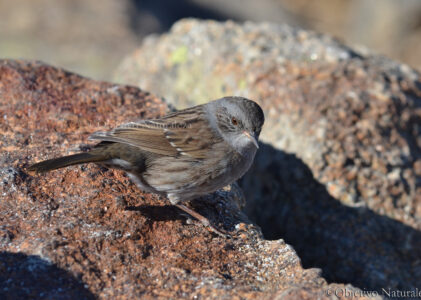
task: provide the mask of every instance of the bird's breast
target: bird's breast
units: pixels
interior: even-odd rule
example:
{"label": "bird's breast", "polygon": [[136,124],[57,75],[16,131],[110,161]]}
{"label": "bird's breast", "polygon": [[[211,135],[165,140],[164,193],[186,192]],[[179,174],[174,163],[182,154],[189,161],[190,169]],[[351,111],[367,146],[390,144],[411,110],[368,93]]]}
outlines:
{"label": "bird's breast", "polygon": [[175,194],[184,199],[188,200],[196,197],[214,192],[219,189],[232,183],[243,175],[250,167],[254,157],[255,151],[250,152],[246,155],[242,155],[235,151],[227,148],[216,146],[213,151],[209,151],[209,155],[203,159],[192,159],[187,156],[173,157],[163,157],[154,161],[154,163],[148,168],[143,177],[147,183],[159,192]]}

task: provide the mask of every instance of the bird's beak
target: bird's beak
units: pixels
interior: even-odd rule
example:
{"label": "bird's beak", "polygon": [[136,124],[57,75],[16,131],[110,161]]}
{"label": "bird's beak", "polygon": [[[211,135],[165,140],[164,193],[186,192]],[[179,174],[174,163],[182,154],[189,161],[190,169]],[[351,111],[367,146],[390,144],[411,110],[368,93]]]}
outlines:
{"label": "bird's beak", "polygon": [[252,141],[256,148],[259,149],[259,147],[258,143],[254,134],[253,135],[251,134],[247,131],[243,131],[243,134]]}

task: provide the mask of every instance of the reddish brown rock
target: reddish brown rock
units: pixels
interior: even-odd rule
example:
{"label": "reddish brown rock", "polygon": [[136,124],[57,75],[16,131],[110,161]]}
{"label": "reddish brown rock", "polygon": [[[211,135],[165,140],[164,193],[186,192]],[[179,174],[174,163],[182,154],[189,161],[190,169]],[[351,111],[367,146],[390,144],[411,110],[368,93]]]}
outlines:
{"label": "reddish brown rock", "polygon": [[167,105],[157,97],[133,87],[93,81],[40,63],[2,60],[0,64],[1,133],[0,194],[0,294],[3,299],[32,298],[76,299],[87,298],[207,298],[257,298],[262,299],[335,298],[330,289],[348,289],[356,294],[358,289],[341,285],[328,285],[316,269],[304,270],[294,250],[282,240],[272,241],[263,240],[259,229],[251,224],[237,207],[243,196],[235,185],[192,204],[195,208],[213,221],[233,232],[233,239],[222,238],[195,224],[188,224],[185,217],[165,200],[138,190],[122,172],[101,168],[95,165],[76,166],[33,177],[25,173],[25,167],[36,161],[65,154],[85,148],[87,136],[94,131],[107,129],[124,122],[160,116],[168,110]]}

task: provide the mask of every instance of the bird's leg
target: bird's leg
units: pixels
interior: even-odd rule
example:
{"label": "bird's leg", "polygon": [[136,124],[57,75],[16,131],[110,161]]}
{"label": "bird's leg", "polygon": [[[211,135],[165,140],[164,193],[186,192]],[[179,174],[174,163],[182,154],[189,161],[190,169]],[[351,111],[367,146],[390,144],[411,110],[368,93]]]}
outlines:
{"label": "bird's leg", "polygon": [[184,205],[177,203],[179,204],[175,204],[175,206],[192,216],[201,222],[205,227],[209,229],[213,232],[221,236],[226,237],[227,237],[227,234],[225,234],[220,231],[211,225],[208,219],[200,214],[191,209]]}

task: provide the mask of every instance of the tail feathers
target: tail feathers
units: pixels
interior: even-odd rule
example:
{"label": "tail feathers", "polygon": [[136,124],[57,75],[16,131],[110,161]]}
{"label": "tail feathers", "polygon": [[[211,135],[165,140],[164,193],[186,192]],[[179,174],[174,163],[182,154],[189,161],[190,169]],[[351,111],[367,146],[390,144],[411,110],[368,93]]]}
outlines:
{"label": "tail feathers", "polygon": [[42,173],[61,168],[69,166],[78,164],[94,162],[99,162],[107,159],[103,156],[86,152],[88,153],[80,153],[76,154],[43,161],[30,166],[27,170],[31,173]]}

